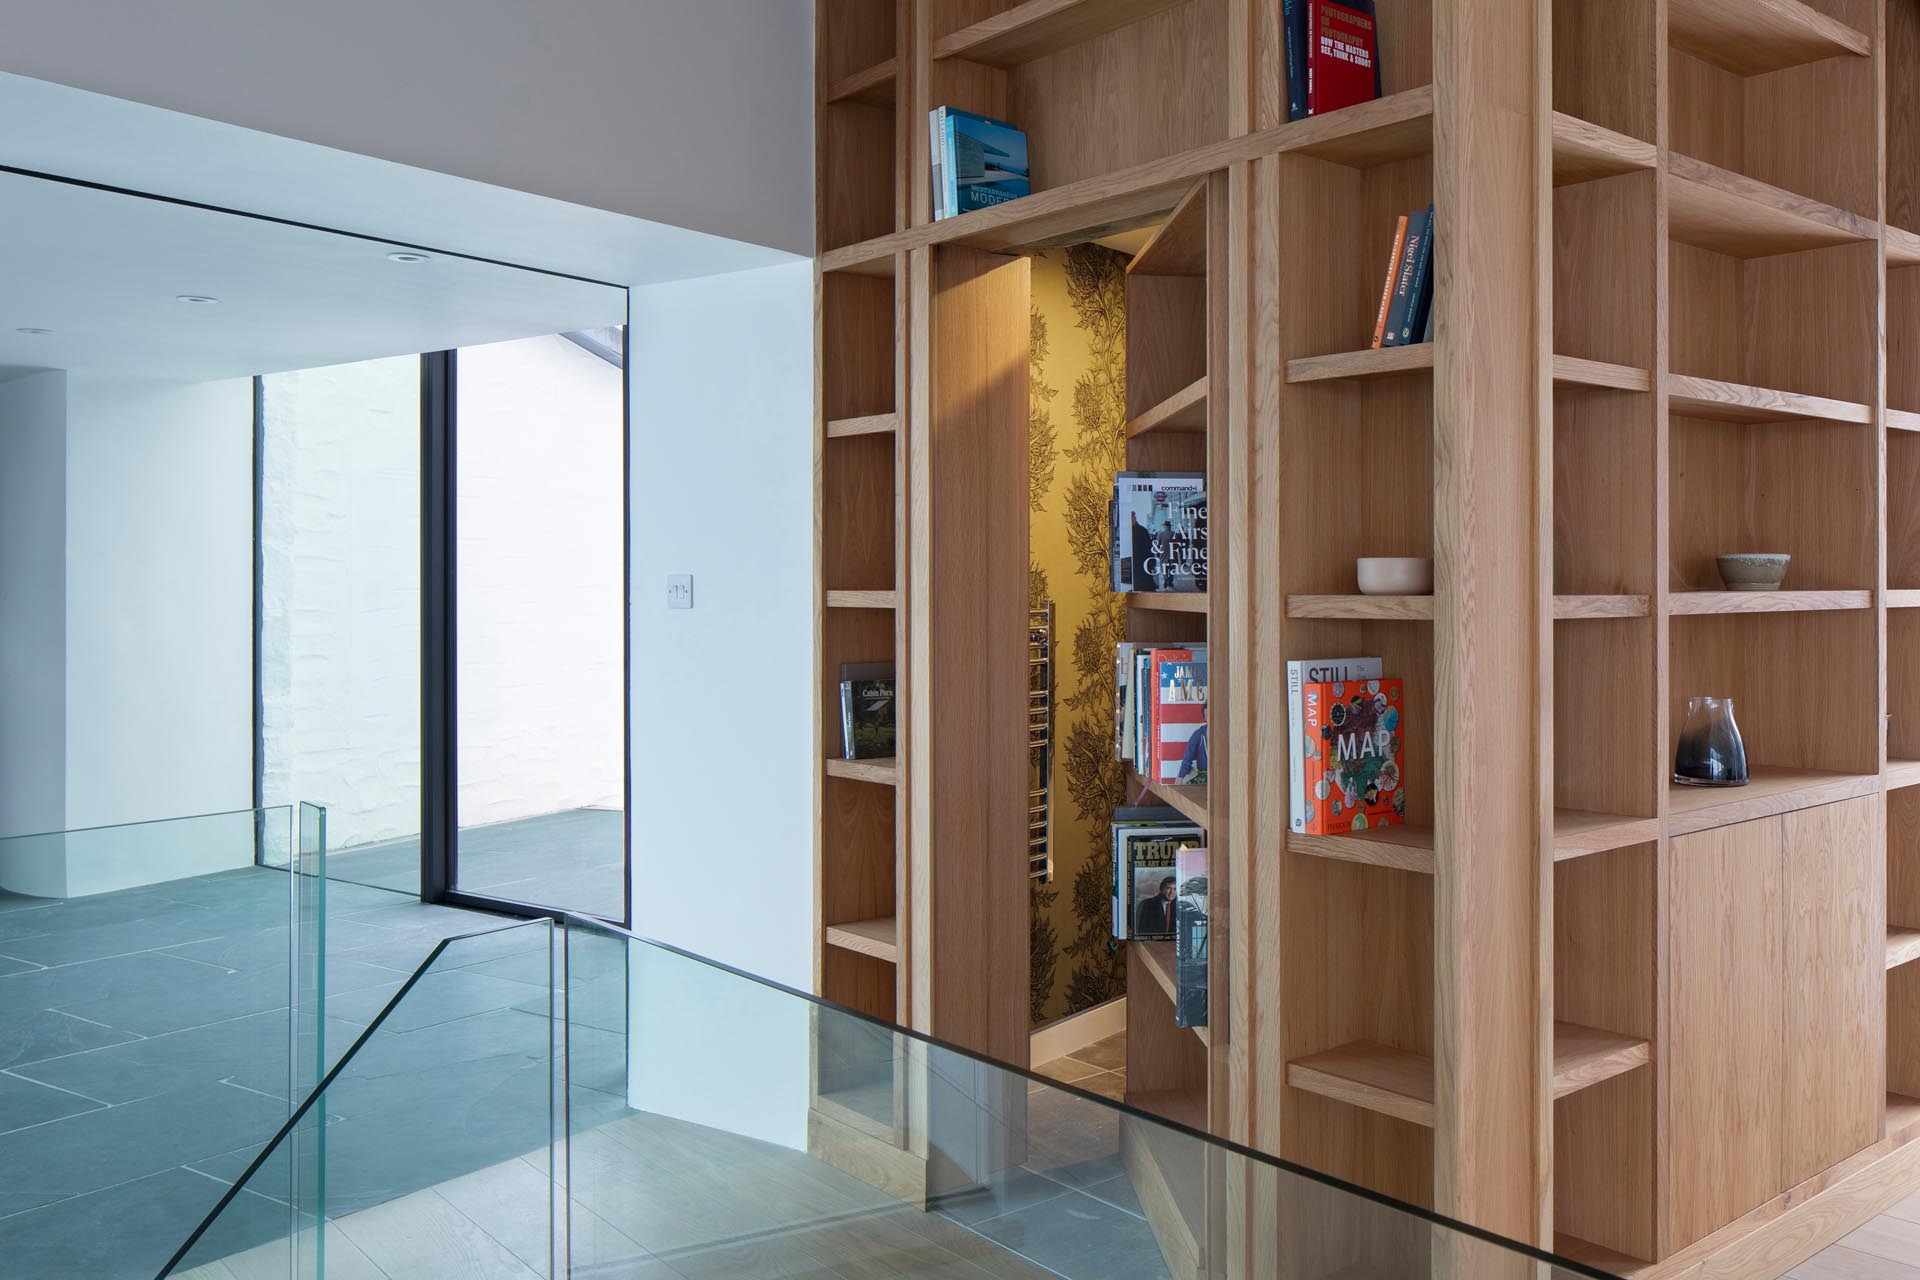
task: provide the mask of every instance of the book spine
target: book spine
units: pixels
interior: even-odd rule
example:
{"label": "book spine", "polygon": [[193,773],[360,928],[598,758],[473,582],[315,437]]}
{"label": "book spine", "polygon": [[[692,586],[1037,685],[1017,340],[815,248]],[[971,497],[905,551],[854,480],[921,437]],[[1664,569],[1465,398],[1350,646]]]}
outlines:
{"label": "book spine", "polygon": [[1319,0],[1299,0],[1303,7],[1302,26],[1302,48],[1305,72],[1307,115],[1316,114],[1315,88],[1317,59],[1315,49],[1319,19],[1318,8]]}
{"label": "book spine", "polygon": [[936,222],[946,217],[943,151],[941,136],[941,122],[944,108],[936,108],[929,112],[929,158],[931,189],[932,217]]}
{"label": "book spine", "polygon": [[852,709],[853,687],[852,682],[843,680],[840,685],[840,694],[843,734],[843,759],[855,759],[855,744]]}
{"label": "book spine", "polygon": [[1413,274],[1413,293],[1400,341],[1404,345],[1410,345],[1420,340],[1417,336],[1424,333],[1433,295],[1433,259],[1435,239],[1434,207],[1430,204],[1426,212],[1425,234],[1421,243]]}
{"label": "book spine", "polygon": [[1290,807],[1289,824],[1292,831],[1303,831],[1305,819],[1303,737],[1304,732],[1301,697],[1303,677],[1303,664],[1298,661],[1289,661],[1287,668],[1289,755],[1289,799]]}
{"label": "book spine", "polygon": [[1286,68],[1289,105],[1289,120],[1298,121],[1308,116],[1305,46],[1305,11],[1307,0],[1283,0],[1283,20]]}
{"label": "book spine", "polygon": [[1372,350],[1382,348],[1400,260],[1405,243],[1409,217],[1403,214],[1398,220],[1392,248],[1386,273],[1371,343]]}
{"label": "book spine", "polygon": [[1401,344],[1400,333],[1408,318],[1408,309],[1412,299],[1414,269],[1425,240],[1426,214],[1422,211],[1409,215],[1408,227],[1387,324],[1383,345],[1396,346]]}
{"label": "book spine", "polygon": [[951,113],[942,108],[942,139],[944,178],[943,190],[949,216],[954,216],[960,212],[955,134],[955,122]]}

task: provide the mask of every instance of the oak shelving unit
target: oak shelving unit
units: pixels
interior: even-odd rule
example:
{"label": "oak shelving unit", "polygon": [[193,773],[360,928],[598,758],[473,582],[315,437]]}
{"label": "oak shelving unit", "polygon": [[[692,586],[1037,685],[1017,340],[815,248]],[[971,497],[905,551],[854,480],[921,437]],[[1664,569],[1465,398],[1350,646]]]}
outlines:
{"label": "oak shelving unit", "polygon": [[[1920,0],[1378,0],[1384,97],[1288,123],[1275,0],[820,0],[820,698],[827,709],[839,662],[893,657],[901,668],[902,746],[895,762],[825,762],[820,772],[820,988],[828,997],[1020,1063],[1025,1059],[1025,945],[1018,812],[998,858],[996,796],[1019,788],[1019,689],[1020,626],[981,631],[1024,605],[1025,534],[980,532],[1023,523],[1025,388],[1025,252],[1153,227],[1128,274],[1129,465],[1209,472],[1211,591],[1126,599],[1128,638],[1209,642],[1211,784],[1151,790],[1206,827],[1213,860],[1213,1025],[1175,1028],[1166,949],[1129,947],[1129,1101],[1140,1108],[1634,1277],[1779,1275],[1920,1181],[1920,667]],[[1406,687],[1409,825],[1333,838],[1288,833],[1284,663],[1290,656],[1375,653]],[[1235,1261],[1347,1236],[1301,1226],[1289,1189],[1231,1177],[1160,1132],[1122,1124],[1122,1157],[1175,1275],[1234,1275]],[[877,1182],[927,1186],[911,1071],[833,1047],[816,1072],[819,1146]],[[944,103],[1015,121],[1033,144],[1034,195],[935,224],[927,196],[926,111]],[[1367,350],[1392,218],[1435,201],[1441,277],[1434,344]],[[1738,792],[1673,787],[1668,771],[1689,694],[1733,695],[1755,770]],[[1355,556],[1432,555],[1437,592],[1413,599],[1356,595]],[[1731,549],[1792,552],[1785,592],[1723,592],[1713,557]],[[1381,1264],[1359,1243],[1299,1275]],[[850,1152],[855,1130],[900,1157]],[[838,715],[822,714],[822,752],[834,755]]]}

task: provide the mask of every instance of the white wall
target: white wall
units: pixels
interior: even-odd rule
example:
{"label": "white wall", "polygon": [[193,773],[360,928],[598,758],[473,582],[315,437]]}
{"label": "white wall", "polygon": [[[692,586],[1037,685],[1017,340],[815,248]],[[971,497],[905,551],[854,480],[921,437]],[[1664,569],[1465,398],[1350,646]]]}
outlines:
{"label": "white wall", "polygon": [[[585,807],[621,808],[624,804],[622,375],[619,369],[563,337],[547,336],[464,349],[458,355],[457,526],[458,821],[463,827]],[[635,523],[653,525],[663,495],[635,489]]]}
{"label": "white wall", "polygon": [[[633,626],[634,911],[636,931],[802,989],[811,989],[812,869],[812,271],[800,263],[634,290],[630,333],[635,528],[632,542]],[[636,1106],[707,1122],[734,1111],[729,1127],[790,1146],[804,1146],[808,1083],[807,1010],[798,1000],[755,997],[764,1017],[711,1017],[709,1039],[634,1037],[632,1069]],[[635,974],[636,1028],[678,997],[639,965]],[[665,576],[673,571],[696,575],[692,611],[665,608]],[[690,877],[725,891],[691,896],[653,886],[687,886]]]}
{"label": "white wall", "polygon": [[324,5],[223,0],[160,4],[147,0],[0,0],[0,69],[322,145],[799,253],[812,246],[812,0],[570,0],[557,6],[510,0],[329,0]]}
{"label": "white wall", "polygon": [[73,374],[68,385],[66,827],[73,828],[247,808],[252,790],[252,402],[250,380],[172,384]]}
{"label": "white wall", "polygon": [[66,374],[54,370],[0,383],[0,638],[0,803],[0,837],[62,830],[64,815],[66,624],[64,550],[65,546]]}
{"label": "white wall", "polygon": [[[252,789],[252,404],[250,380],[176,384],[55,372],[0,384],[0,654],[0,836],[69,831],[248,808]],[[182,823],[143,832],[133,843],[109,833],[0,846],[0,888],[48,896],[77,896],[245,865],[253,859],[251,824],[243,821],[214,838],[208,824]]]}
{"label": "white wall", "polygon": [[262,484],[262,799],[270,805],[310,801],[327,807],[329,845],[335,849],[419,833],[421,796],[419,358],[414,355],[275,375],[265,378]]}

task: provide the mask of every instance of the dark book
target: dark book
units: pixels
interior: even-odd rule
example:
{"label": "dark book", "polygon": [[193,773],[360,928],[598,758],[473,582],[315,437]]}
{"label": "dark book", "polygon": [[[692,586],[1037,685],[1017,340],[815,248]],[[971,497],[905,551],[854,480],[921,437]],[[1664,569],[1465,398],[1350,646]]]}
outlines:
{"label": "dark book", "polygon": [[1408,321],[1409,309],[1413,300],[1414,276],[1417,264],[1424,250],[1427,237],[1427,215],[1423,210],[1409,215],[1406,238],[1388,317],[1384,346],[1402,346],[1401,333]]}
{"label": "dark book", "polygon": [[1283,21],[1289,113],[1289,119],[1296,121],[1306,118],[1309,113],[1307,91],[1306,52],[1308,0],[1283,0]]}
{"label": "dark book", "polygon": [[1188,848],[1176,852],[1175,963],[1175,1024],[1182,1027],[1202,1027],[1208,1025],[1208,899],[1208,849]]}
{"label": "dark book", "polygon": [[1374,0],[1308,0],[1306,49],[1309,115],[1319,115],[1380,97],[1382,88],[1378,59]]}
{"label": "dark book", "polygon": [[842,664],[840,686],[844,759],[882,759],[896,756],[895,668],[892,662]]}
{"label": "dark book", "polygon": [[1432,301],[1433,289],[1435,230],[1434,206],[1430,203],[1424,215],[1424,234],[1418,249],[1418,257],[1414,265],[1412,292],[1405,321],[1400,334],[1400,345],[1411,345],[1421,341],[1425,331]]}

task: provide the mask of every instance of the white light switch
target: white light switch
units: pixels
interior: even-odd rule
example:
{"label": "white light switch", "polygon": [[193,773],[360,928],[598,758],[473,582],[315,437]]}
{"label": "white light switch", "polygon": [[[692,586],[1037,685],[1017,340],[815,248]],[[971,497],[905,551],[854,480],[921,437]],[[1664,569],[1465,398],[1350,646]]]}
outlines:
{"label": "white light switch", "polygon": [[667,580],[667,604],[669,609],[693,609],[693,576],[689,574],[669,574]]}

